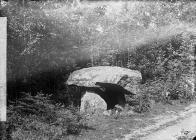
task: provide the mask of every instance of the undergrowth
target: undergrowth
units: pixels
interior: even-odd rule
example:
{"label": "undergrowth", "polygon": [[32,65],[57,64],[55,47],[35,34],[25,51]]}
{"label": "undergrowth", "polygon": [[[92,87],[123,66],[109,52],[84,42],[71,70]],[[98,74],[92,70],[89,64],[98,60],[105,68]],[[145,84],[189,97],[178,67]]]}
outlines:
{"label": "undergrowth", "polygon": [[176,140],[195,140],[196,137],[195,137],[194,133],[190,132],[192,131],[181,130],[181,135],[176,137]]}
{"label": "undergrowth", "polygon": [[8,111],[7,130],[6,128],[7,134],[7,138],[12,139],[18,139],[23,140],[30,139],[28,140],[47,139],[65,139],[69,138],[69,135],[79,136],[83,130],[94,129],[87,125],[87,121],[84,116],[80,115],[77,108],[73,107],[66,108],[57,104],[53,104],[51,100],[50,101],[49,96],[46,96],[41,93],[39,93],[35,96],[29,96],[31,95],[25,93],[23,98],[20,99],[15,102],[11,102],[9,106],[8,107]]}

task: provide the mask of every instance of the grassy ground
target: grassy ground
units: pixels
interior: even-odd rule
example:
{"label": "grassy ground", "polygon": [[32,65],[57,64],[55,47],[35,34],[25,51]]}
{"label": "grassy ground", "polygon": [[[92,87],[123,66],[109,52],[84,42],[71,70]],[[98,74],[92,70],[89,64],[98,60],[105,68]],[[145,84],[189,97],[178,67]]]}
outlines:
{"label": "grassy ground", "polygon": [[183,111],[188,104],[177,103],[173,105],[158,103],[154,104],[154,105],[150,112],[142,113],[134,113],[136,112],[129,113],[125,111],[124,114],[118,115],[105,116],[102,114],[90,115],[84,114],[80,114],[77,109],[73,107],[67,108],[58,105],[54,105],[47,97],[43,96],[43,94],[40,94],[34,97],[28,96],[20,100],[9,106],[8,112],[7,133],[7,139],[18,139],[23,140],[30,139],[28,140],[49,139],[64,139],[89,140],[93,139],[98,140],[109,140],[125,138],[124,137],[125,134],[130,134],[134,131],[138,131],[138,129],[142,129],[149,126],[153,125],[157,123],[155,119],[157,116],[162,117],[167,116],[173,113],[178,114],[178,112]]}
{"label": "grassy ground", "polygon": [[187,105],[185,105],[179,104],[174,106],[170,105],[165,105],[157,103],[154,107],[151,111],[151,112],[139,114],[135,114],[123,116],[119,116],[117,119],[115,116],[102,116],[91,118],[89,121],[89,125],[96,129],[95,130],[91,130],[85,131],[81,134],[82,135],[76,138],[78,139],[82,139],[86,140],[97,139],[97,140],[101,139],[110,140],[119,139],[123,139],[125,134],[130,134],[134,131],[137,131],[138,129],[142,129],[148,126],[154,125],[155,123],[153,119],[156,116],[163,116],[171,114],[171,112],[173,112],[177,113],[183,110]]}

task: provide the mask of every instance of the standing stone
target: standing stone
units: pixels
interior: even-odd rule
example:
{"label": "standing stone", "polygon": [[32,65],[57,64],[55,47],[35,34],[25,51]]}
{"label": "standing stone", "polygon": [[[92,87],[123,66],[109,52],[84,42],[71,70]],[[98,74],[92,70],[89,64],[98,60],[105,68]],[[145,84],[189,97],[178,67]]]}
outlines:
{"label": "standing stone", "polygon": [[107,109],[107,105],[105,101],[97,94],[92,92],[86,91],[84,95],[82,97],[81,101],[80,112],[92,113],[96,113],[97,111],[101,111],[101,112],[106,110]]}

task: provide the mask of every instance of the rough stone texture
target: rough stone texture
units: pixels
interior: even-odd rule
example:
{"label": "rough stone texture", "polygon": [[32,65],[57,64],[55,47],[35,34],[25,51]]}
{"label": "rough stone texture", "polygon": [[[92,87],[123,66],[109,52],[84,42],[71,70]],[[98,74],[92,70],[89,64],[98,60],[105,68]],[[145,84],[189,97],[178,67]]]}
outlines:
{"label": "rough stone texture", "polygon": [[[137,88],[137,86],[140,81],[141,83],[142,78],[141,73],[138,71],[120,67],[112,66],[96,66],[98,67],[93,67],[85,68],[75,71],[70,75],[67,81],[68,86],[69,85],[73,85],[89,87],[98,87],[100,86],[96,85],[96,82],[105,83],[119,84],[127,90],[133,93],[137,93],[138,86]],[[124,83],[122,82],[119,83],[120,80],[123,81],[124,81]],[[124,77],[124,79],[122,80],[121,79]]]}
{"label": "rough stone texture", "polygon": [[75,71],[70,75],[67,81],[67,85],[70,85],[67,87],[86,87],[84,88],[86,92],[81,98],[80,111],[83,112],[92,112],[90,113],[96,112],[99,110],[103,110],[103,111],[107,110],[112,109],[116,106],[114,105],[119,105],[123,108],[125,106],[126,102],[125,95],[137,94],[138,92],[138,86],[142,79],[141,73],[138,71],[120,67],[112,66],[96,66],[98,67],[93,67],[85,68]]}
{"label": "rough stone texture", "polygon": [[87,91],[86,91],[84,95],[82,96],[81,101],[80,112],[91,113],[96,113],[98,111],[105,111],[107,108],[107,104],[100,96],[95,93]]}

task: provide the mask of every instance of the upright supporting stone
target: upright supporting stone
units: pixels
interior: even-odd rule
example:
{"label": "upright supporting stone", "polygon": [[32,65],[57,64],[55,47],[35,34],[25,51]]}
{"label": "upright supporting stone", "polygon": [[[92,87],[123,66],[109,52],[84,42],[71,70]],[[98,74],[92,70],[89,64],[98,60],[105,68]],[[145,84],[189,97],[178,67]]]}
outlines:
{"label": "upright supporting stone", "polygon": [[80,112],[91,113],[96,113],[100,111],[102,112],[106,110],[107,110],[107,103],[97,94],[93,92],[86,91],[81,100]]}
{"label": "upright supporting stone", "polygon": [[3,17],[1,17],[0,20],[0,139],[2,140],[6,140],[6,123],[5,125],[6,117],[6,54],[7,38],[7,18]]}

